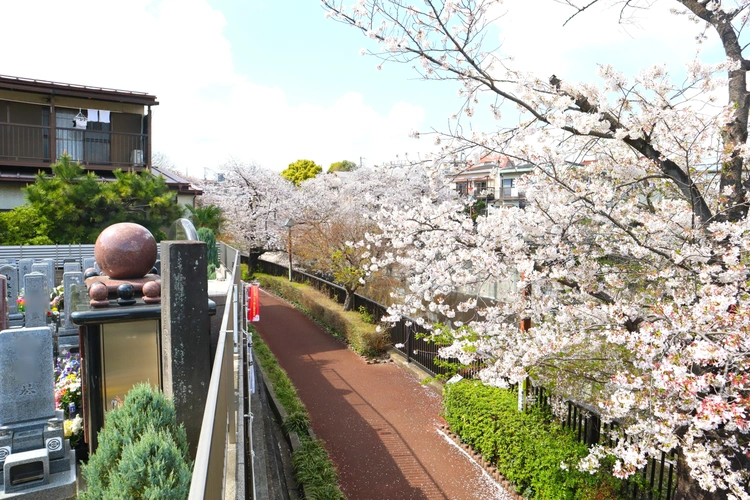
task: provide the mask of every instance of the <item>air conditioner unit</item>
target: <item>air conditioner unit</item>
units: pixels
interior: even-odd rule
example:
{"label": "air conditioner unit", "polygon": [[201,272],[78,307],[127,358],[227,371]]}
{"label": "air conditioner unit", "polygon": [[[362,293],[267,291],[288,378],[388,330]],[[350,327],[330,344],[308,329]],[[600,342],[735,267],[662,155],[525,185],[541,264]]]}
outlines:
{"label": "air conditioner unit", "polygon": [[140,166],[144,165],[143,152],[143,150],[137,149],[131,151],[131,164],[134,166]]}

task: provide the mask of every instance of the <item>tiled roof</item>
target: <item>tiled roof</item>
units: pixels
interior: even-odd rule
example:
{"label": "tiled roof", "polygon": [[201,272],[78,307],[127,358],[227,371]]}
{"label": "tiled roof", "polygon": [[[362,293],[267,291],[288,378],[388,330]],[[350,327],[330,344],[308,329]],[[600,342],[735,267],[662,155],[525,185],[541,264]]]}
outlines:
{"label": "tiled roof", "polygon": [[147,105],[158,105],[155,96],[144,92],[131,91],[57,82],[29,78],[0,75],[0,89],[42,93],[48,93],[75,97],[92,98],[109,101],[133,103]]}

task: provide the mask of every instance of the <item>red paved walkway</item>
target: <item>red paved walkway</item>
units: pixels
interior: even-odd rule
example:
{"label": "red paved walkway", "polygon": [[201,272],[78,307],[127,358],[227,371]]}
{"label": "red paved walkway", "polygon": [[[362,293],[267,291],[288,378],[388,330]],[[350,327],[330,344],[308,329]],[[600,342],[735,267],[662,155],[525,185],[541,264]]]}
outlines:
{"label": "red paved walkway", "polygon": [[391,363],[370,365],[291,306],[264,291],[261,295],[261,321],[256,324],[257,329],[295,385],[311,416],[313,430],[323,441],[339,472],[341,487],[348,499],[485,499],[506,498],[501,488],[458,448],[447,440],[439,431],[441,400],[431,389],[421,386],[413,374]]}

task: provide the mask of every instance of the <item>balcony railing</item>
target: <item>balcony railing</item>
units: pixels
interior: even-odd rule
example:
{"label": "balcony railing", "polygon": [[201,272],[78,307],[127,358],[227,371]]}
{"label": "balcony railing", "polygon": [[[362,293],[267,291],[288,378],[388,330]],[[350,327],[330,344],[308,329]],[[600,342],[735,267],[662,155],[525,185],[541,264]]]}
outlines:
{"label": "balcony railing", "polygon": [[512,187],[502,187],[501,190],[501,197],[504,198],[519,198],[523,197],[523,193],[519,192],[518,188]]}
{"label": "balcony railing", "polygon": [[43,126],[23,125],[0,123],[0,159],[9,160],[37,162],[50,162],[49,135],[50,127]]}
{"label": "balcony railing", "polygon": [[90,165],[118,167],[134,167],[145,166],[147,162],[147,135],[139,134],[66,128],[56,128],[55,137],[51,139],[51,127],[0,123],[0,161],[27,163],[50,163],[53,156],[56,160],[64,153],[70,155],[74,161]]}

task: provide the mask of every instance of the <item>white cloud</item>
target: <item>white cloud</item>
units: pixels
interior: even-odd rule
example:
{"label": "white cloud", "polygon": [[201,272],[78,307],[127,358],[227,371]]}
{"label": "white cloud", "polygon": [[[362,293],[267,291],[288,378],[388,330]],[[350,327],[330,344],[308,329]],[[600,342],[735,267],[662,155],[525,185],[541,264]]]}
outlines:
{"label": "white cloud", "polygon": [[[0,35],[0,72],[9,75],[147,92],[156,95],[160,103],[154,110],[153,148],[169,156],[177,168],[202,177],[204,167],[215,169],[228,159],[255,160],[265,167],[280,170],[298,158],[310,158],[326,167],[332,162],[347,159],[358,161],[361,156],[369,164],[390,160],[400,153],[426,146],[407,138],[408,131],[423,124],[424,109],[400,102],[387,113],[379,112],[365,102],[361,94],[347,93],[329,107],[307,104],[290,105],[283,90],[257,85],[235,71],[232,60],[232,46],[223,31],[227,23],[224,15],[204,0],[124,0],[109,2],[79,0],[75,2],[44,1],[8,2],[3,6],[5,23]],[[51,33],[53,42],[46,36],[33,36],[37,32]]]}

